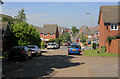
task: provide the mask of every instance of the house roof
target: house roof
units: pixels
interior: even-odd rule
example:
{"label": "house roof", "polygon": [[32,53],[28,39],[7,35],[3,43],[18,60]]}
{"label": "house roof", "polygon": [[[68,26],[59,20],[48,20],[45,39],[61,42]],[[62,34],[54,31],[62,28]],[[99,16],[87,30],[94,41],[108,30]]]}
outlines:
{"label": "house roof", "polygon": [[38,32],[47,34],[48,33],[56,33],[57,32],[57,28],[58,28],[57,24],[46,24],[46,26],[45,24],[43,28],[41,27],[37,28],[37,30]]}
{"label": "house roof", "polygon": [[0,29],[5,29],[7,27],[8,23],[9,22],[0,22]]}
{"label": "house roof", "polygon": [[100,9],[99,18],[98,23],[99,25],[100,17],[101,12],[102,14],[102,15],[104,23],[120,23],[120,19],[118,17],[118,13],[120,12],[119,8],[120,10],[120,8],[117,7],[120,7],[120,6],[116,5],[111,5],[113,6],[101,6]]}

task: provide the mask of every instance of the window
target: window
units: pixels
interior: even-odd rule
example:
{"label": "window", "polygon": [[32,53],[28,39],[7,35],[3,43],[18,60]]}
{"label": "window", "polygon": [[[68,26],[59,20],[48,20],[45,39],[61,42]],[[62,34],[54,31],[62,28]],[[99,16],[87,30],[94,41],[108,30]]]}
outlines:
{"label": "window", "polygon": [[44,36],[47,36],[47,34],[44,34]]}
{"label": "window", "polygon": [[53,36],[53,34],[50,34],[50,36]]}
{"label": "window", "polygon": [[108,30],[108,25],[106,25],[106,29]]}
{"label": "window", "polygon": [[111,30],[118,30],[118,24],[111,24]]}

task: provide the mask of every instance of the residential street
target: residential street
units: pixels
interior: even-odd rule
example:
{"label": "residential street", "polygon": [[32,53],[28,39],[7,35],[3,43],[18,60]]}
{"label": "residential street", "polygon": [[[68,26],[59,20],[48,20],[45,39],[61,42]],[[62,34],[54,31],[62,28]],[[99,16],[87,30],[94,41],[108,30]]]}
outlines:
{"label": "residential street", "polygon": [[27,61],[23,62],[7,62],[3,63],[3,73],[5,76],[6,77],[117,77],[118,75],[118,57],[87,57],[79,55],[67,55],[67,48],[64,46],[59,49],[55,50],[53,49],[47,50],[43,50],[42,56],[36,57],[33,58]]}

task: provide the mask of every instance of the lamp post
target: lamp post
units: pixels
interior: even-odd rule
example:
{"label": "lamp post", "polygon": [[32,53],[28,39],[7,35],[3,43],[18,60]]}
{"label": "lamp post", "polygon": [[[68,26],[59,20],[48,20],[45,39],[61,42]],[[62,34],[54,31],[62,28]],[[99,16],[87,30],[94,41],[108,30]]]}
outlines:
{"label": "lamp post", "polygon": [[92,51],[92,31],[93,21],[93,17],[92,13],[84,13],[90,15],[91,15],[91,53]]}

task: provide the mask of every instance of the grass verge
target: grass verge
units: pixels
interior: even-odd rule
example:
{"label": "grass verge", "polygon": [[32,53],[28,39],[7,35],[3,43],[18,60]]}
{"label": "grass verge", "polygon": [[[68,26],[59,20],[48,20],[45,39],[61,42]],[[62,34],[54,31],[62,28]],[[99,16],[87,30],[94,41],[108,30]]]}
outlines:
{"label": "grass verge", "polygon": [[[99,49],[92,49],[92,51],[90,50],[84,50],[84,56],[120,56],[120,54],[112,53],[101,53]],[[96,52],[99,51],[99,53]]]}

